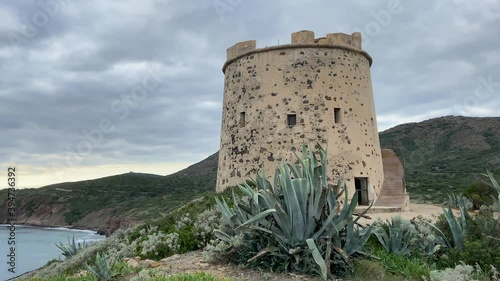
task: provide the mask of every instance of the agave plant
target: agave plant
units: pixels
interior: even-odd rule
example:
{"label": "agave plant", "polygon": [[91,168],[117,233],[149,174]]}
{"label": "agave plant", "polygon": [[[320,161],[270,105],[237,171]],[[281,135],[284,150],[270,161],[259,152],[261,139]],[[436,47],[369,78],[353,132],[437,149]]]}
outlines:
{"label": "agave plant", "polygon": [[447,221],[451,231],[453,240],[453,244],[441,230],[432,224],[428,224],[433,227],[441,236],[445,245],[449,248],[453,248],[454,247],[458,249],[463,249],[464,242],[467,231],[467,222],[470,218],[469,214],[466,207],[466,203],[463,197],[458,201],[460,212],[459,218],[455,217],[451,207],[451,203],[448,204],[448,210],[442,207],[443,213]]}
{"label": "agave plant", "polygon": [[388,220],[387,224],[388,232],[382,226],[378,226],[374,233],[378,239],[380,243],[385,249],[388,252],[403,256],[411,254],[415,247],[412,240],[416,240],[417,233],[415,228],[410,221],[406,221],[399,217],[392,217],[390,223]]}
{"label": "agave plant", "polygon": [[107,258],[105,253],[99,254],[101,253],[97,253],[95,261],[95,265],[93,266],[86,264],[87,269],[96,277],[101,281],[107,281],[117,275],[117,273],[112,273],[112,269],[114,265],[115,264],[109,265],[107,259]]}
{"label": "agave plant", "polygon": [[466,210],[469,210],[473,208],[473,202],[468,198],[460,194],[459,194],[452,193],[447,195],[447,201],[445,201],[445,205],[446,203],[449,205],[454,208],[460,208],[461,201],[463,200]]}
{"label": "agave plant", "polygon": [[500,185],[496,179],[494,177],[491,171],[487,171],[487,174],[490,179],[492,183],[493,188],[497,191],[498,195],[498,197],[496,198],[494,198],[494,206],[496,210],[500,211]]}
{"label": "agave plant", "polygon": [[87,246],[86,242],[76,244],[75,241],[74,234],[72,239],[71,241],[68,236],[68,240],[68,244],[66,245],[59,242],[59,245],[55,245],[63,252],[62,254],[67,258],[69,258],[76,255],[79,251]]}
{"label": "agave plant", "polygon": [[[303,145],[301,158],[296,154],[298,164],[281,164],[276,167],[273,185],[268,181],[264,173],[258,174],[254,183],[255,189],[248,182],[238,186],[244,195],[242,199],[233,192],[233,208],[229,207],[226,201],[217,199],[217,206],[223,215],[232,233],[216,230],[216,234],[220,239],[229,242],[233,235],[248,234],[248,239],[254,234],[259,237],[259,251],[248,261],[262,260],[269,256],[281,258],[284,264],[290,264],[297,271],[307,271],[310,264],[306,261],[312,256],[324,280],[331,272],[331,259],[344,261],[350,264],[350,256],[359,253],[371,234],[372,226],[364,230],[359,228],[357,221],[369,208],[356,218],[354,212],[358,202],[356,194],[349,200],[346,185],[339,182],[336,187],[327,183],[327,152],[319,145],[319,159],[312,150]],[[343,196],[344,203],[341,207],[338,200]]]}

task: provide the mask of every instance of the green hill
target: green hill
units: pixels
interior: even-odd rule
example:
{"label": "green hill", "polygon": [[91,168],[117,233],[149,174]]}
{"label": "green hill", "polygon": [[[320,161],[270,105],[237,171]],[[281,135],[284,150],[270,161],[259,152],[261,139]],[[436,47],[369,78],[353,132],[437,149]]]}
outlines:
{"label": "green hill", "polygon": [[[93,180],[55,184],[36,189],[21,189],[16,191],[16,201],[18,212],[18,223],[22,223],[49,226],[71,226],[94,229],[109,232],[121,226],[128,226],[147,219],[157,217],[190,201],[207,193],[214,193],[215,189],[216,173],[209,173],[185,176],[182,171],[173,175],[165,176],[137,173],[130,173],[102,178]],[[6,222],[6,211],[0,214],[0,222]],[[7,198],[7,190],[0,190],[0,198]],[[5,201],[0,206],[5,210]],[[189,167],[196,170],[196,165]]]}
{"label": "green hill", "polygon": [[500,118],[479,118],[455,116],[447,116],[416,123],[412,123],[400,125],[380,133],[381,147],[390,148],[396,152],[405,166],[407,189],[413,201],[422,201],[438,203],[443,202],[449,192],[461,193],[465,187],[476,181],[487,180],[483,175],[488,169],[493,171],[496,176],[500,176]]}

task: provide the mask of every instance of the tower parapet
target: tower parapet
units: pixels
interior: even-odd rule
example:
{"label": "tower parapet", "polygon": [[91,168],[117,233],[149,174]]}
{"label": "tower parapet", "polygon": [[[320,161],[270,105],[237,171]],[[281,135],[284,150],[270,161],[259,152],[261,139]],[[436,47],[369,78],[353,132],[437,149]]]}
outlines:
{"label": "tower parapet", "polygon": [[264,52],[271,50],[296,48],[300,47],[307,48],[311,48],[324,47],[344,49],[361,53],[368,59],[371,66],[372,59],[366,52],[362,50],[362,41],[360,32],[355,32],[350,35],[343,33],[330,33],[323,37],[315,39],[315,34],[313,31],[303,30],[291,34],[291,44],[287,44],[261,48],[256,48],[257,40],[252,40],[240,42],[227,49],[227,60],[222,70],[225,71],[226,66],[235,60],[244,56],[255,53]]}

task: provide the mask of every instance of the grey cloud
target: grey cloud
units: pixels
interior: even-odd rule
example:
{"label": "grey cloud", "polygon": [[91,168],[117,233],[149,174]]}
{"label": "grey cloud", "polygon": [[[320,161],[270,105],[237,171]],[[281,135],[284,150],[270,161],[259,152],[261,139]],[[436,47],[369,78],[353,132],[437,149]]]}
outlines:
{"label": "grey cloud", "polygon": [[[103,134],[103,139],[82,162],[86,164],[153,163],[176,161],[194,162],[218,150],[222,107],[223,83],[222,67],[228,48],[239,41],[255,39],[259,47],[289,43],[291,32],[305,29],[314,30],[317,37],[333,32],[362,31],[369,42],[365,48],[374,59],[372,77],[380,129],[400,123],[401,118],[389,118],[394,115],[418,121],[443,112],[456,113],[460,105],[474,94],[479,78],[493,75],[493,81],[500,81],[497,71],[500,61],[499,45],[500,3],[496,1],[475,2],[457,1],[426,2],[407,0],[400,0],[401,13],[392,14],[387,24],[377,23],[381,10],[386,10],[391,0],[334,2],[330,1],[244,1],[232,6],[220,16],[214,6],[215,1],[148,1],[134,2],[112,1],[63,1],[60,12],[14,53],[8,34],[22,30],[18,24],[23,17],[30,18],[41,9],[35,1],[5,1],[0,4],[0,14],[12,15],[0,29],[0,130],[10,138],[0,140],[0,162],[17,161],[42,167],[47,164],[47,159],[61,159],[87,138],[81,132],[98,129],[102,120],[111,120],[116,130]],[[113,110],[112,105],[130,93],[148,75],[146,65],[154,66],[162,82],[121,119],[122,111]],[[496,87],[493,95],[477,104],[484,109],[499,108],[498,92],[500,87]],[[374,23],[380,26],[378,34],[366,33],[366,26]]]}

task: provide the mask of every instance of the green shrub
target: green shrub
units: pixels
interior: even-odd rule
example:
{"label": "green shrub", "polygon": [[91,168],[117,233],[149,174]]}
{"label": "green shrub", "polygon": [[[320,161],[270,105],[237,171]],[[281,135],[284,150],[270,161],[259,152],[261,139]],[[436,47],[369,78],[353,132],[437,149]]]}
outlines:
{"label": "green shrub", "polygon": [[492,265],[497,268],[500,268],[500,239],[498,235],[500,232],[500,219],[494,217],[494,213],[490,210],[492,209],[482,208],[479,213],[472,217],[467,227],[468,228],[468,232],[465,238],[463,249],[461,251],[457,250],[449,251],[450,259],[452,263],[457,263],[461,261],[465,262],[466,264],[473,265],[477,263],[486,271]]}
{"label": "green shrub", "polygon": [[199,243],[201,242],[195,237],[194,228],[194,227],[192,224],[183,228],[178,231],[179,235],[180,246],[179,249],[179,253],[184,253],[198,249],[203,245]]}
{"label": "green shrub", "polygon": [[397,276],[402,277],[400,280],[422,280],[422,276],[427,277],[430,270],[436,269],[436,265],[427,259],[420,256],[410,255],[412,256],[402,256],[387,252],[380,244],[371,242],[369,246],[370,253],[375,257],[377,262],[383,267],[388,280],[395,279],[393,280],[398,280]]}
{"label": "green shrub", "polygon": [[497,269],[492,266],[486,270],[483,269],[477,265],[475,267],[462,263],[457,265],[453,268],[447,268],[443,270],[435,270],[430,272],[430,281],[467,281],[471,280],[488,281],[495,281],[500,280],[500,275]]}
{"label": "green shrub", "polygon": [[473,276],[474,268],[469,265],[458,265],[454,268],[448,268],[444,270],[436,270],[430,272],[430,281],[464,281],[473,280]]}
{"label": "green shrub", "polygon": [[194,235],[200,244],[199,246],[200,248],[206,246],[214,236],[213,233],[215,229],[219,228],[223,221],[222,220],[221,214],[215,206],[210,208],[199,214],[194,222],[193,227],[193,231]]}
{"label": "green shrub", "polygon": [[385,272],[385,270],[382,265],[378,262],[366,259],[361,259],[354,262],[353,275],[353,280],[363,280],[382,281],[386,281],[387,279]]}
{"label": "green shrub", "polygon": [[[185,205],[158,219],[149,221],[129,232],[127,236],[129,243],[135,243],[134,247],[135,256],[139,256],[143,258],[158,260],[179,253],[183,253],[204,248],[210,240],[215,238],[213,231],[221,224],[221,216],[214,206],[215,200],[213,196],[204,196],[203,198],[197,199]],[[226,199],[231,196],[232,188],[219,194]]]}
{"label": "green shrub", "polygon": [[415,245],[416,249],[415,253],[418,255],[421,255],[425,258],[435,259],[446,249],[446,245],[439,233],[432,224],[432,221],[421,216],[412,219],[411,221],[414,226],[416,230],[416,234]]}
{"label": "green shrub", "polygon": [[[232,202],[234,207],[230,207],[224,199],[215,201],[227,224],[226,228],[215,231],[216,235],[228,246],[218,245],[222,250],[236,257],[235,261],[261,268],[280,271],[294,271],[320,274],[324,280],[335,274],[343,272],[351,267],[353,257],[362,253],[361,249],[368,239],[373,228],[361,229],[355,226],[358,218],[354,219],[353,214],[358,202],[356,194],[351,198],[348,197],[346,186],[340,183],[336,186],[327,184],[327,152],[319,146],[319,159],[313,151],[304,145],[302,151],[302,159],[297,156],[298,164],[285,164],[277,166],[273,184],[268,181],[264,174],[258,175],[255,181],[255,189],[246,183],[239,186],[244,195],[243,197],[233,194]],[[337,200],[343,197],[343,204],[342,208]]]}
{"label": "green shrub", "polygon": [[180,245],[179,240],[179,233],[174,232],[167,234],[161,231],[157,231],[156,229],[149,234],[147,234],[146,238],[137,244],[137,255],[145,259],[149,259],[158,260],[172,255],[179,252]]}
{"label": "green shrub", "polygon": [[463,195],[472,201],[474,211],[475,210],[479,210],[481,206],[491,206],[494,202],[494,198],[497,194],[494,188],[483,182],[477,182],[470,185],[464,190]]}

